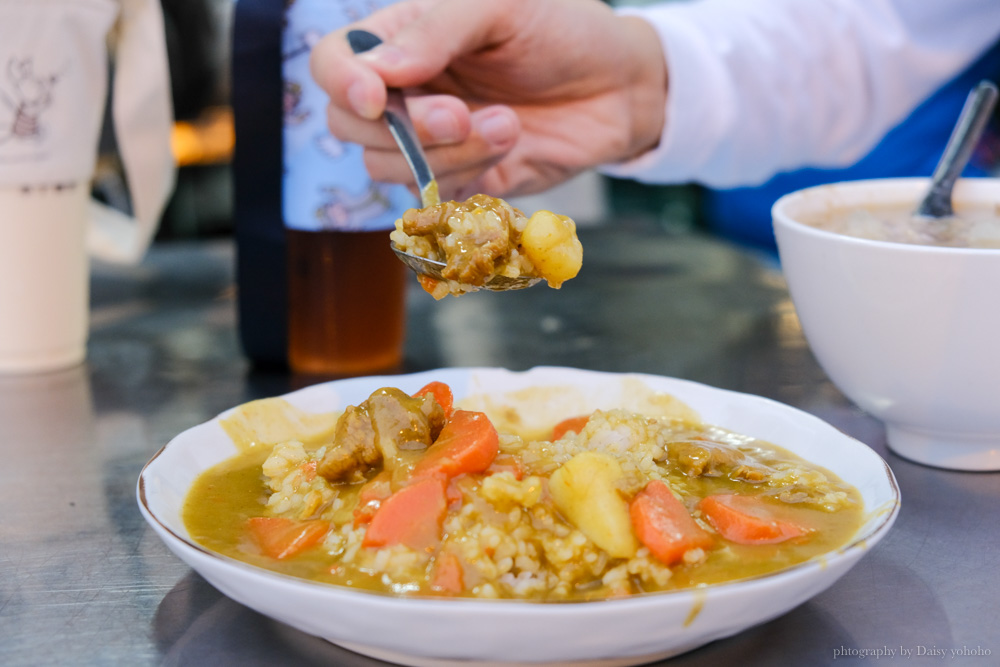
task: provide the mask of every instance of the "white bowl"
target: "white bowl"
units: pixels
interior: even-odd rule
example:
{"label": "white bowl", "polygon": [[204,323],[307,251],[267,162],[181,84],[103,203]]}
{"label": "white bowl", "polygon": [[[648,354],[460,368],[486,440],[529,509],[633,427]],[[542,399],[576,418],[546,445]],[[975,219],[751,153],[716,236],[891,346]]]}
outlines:
{"label": "white bowl", "polygon": [[[893,475],[883,460],[869,448],[811,415],[763,398],[721,390],[686,381],[647,375],[623,375],[558,368],[536,368],[524,373],[485,368],[439,370],[410,375],[350,379],[312,386],[285,396],[289,401],[308,412],[332,411],[363,400],[375,389],[388,384],[412,392],[433,379],[449,383],[458,398],[484,393],[498,397],[530,387],[562,387],[552,419],[627,404],[637,382],[685,400],[707,422],[770,441],[828,469],[859,489],[865,503],[866,521],[847,546],[779,572],[737,582],[631,598],[586,603],[539,603],[461,599],[401,598],[304,581],[262,569],[210,552],[191,541],[181,519],[181,507],[192,482],[203,470],[237,452],[216,419],[179,434],[146,465],[138,481],[137,498],[143,515],[169,548],[227,596],[277,620],[360,653],[406,665],[490,664],[540,664],[635,665],[681,653],[781,615],[830,586],[886,534],[898,514],[899,496]],[[519,400],[533,400],[522,390]]]}
{"label": "white bowl", "polygon": [[[916,207],[927,187],[927,179],[888,179],[824,185],[781,197],[772,210],[783,271],[805,335],[818,360],[833,382],[857,405],[886,423],[888,444],[897,453],[912,460],[937,467],[968,470],[1000,470],[1000,250],[936,247],[866,240],[820,230],[798,222],[801,216],[819,214],[837,208],[892,204]],[[969,179],[958,182],[953,199],[957,203],[1000,205],[1000,179]]]}

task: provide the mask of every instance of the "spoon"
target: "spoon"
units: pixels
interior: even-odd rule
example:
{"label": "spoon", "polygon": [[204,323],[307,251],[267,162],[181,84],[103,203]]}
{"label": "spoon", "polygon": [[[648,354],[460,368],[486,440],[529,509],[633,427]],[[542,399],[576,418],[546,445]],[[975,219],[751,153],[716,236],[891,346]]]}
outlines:
{"label": "spoon", "polygon": [[[421,146],[406,108],[403,94],[400,89],[388,87],[387,100],[383,118],[413,174],[420,192],[423,208],[440,204],[437,183]],[[394,243],[390,242],[391,248],[400,260],[416,273],[429,276],[438,280],[448,281],[441,275],[446,263],[410,254],[398,248]],[[503,291],[527,288],[539,282],[541,278],[529,277],[518,277],[514,278],[497,275],[488,280],[481,288],[493,291]],[[379,37],[365,30],[356,29],[347,32],[347,41],[355,54],[366,52],[382,43]]]}
{"label": "spoon", "polygon": [[946,218],[954,215],[952,203],[952,191],[956,181],[968,162],[997,100],[998,92],[996,85],[989,81],[983,81],[970,92],[940,161],[937,165],[932,177],[929,189],[916,212],[917,216],[933,218]]}

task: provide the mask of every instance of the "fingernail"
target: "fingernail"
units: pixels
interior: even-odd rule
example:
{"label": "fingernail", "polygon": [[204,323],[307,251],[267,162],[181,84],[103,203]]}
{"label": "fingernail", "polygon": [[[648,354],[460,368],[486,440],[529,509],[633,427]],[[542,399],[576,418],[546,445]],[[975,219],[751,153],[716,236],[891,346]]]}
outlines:
{"label": "fingernail", "polygon": [[506,114],[495,114],[482,119],[479,125],[479,133],[488,143],[498,145],[506,144],[514,137],[515,129],[513,122]]}
{"label": "fingernail", "polygon": [[454,114],[445,109],[436,108],[431,110],[425,118],[425,128],[433,141],[440,143],[454,143],[460,139],[460,131],[458,121]]}
{"label": "fingernail", "polygon": [[378,117],[379,113],[373,106],[365,94],[365,87],[362,81],[357,81],[349,85],[347,92],[347,98],[353,110],[362,117],[368,119],[374,119]]}

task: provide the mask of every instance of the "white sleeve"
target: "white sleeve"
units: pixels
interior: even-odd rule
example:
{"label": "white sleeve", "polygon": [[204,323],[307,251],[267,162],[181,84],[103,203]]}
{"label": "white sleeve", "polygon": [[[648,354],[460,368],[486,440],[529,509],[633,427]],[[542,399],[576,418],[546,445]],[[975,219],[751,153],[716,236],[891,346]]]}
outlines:
{"label": "white sleeve", "polygon": [[1000,0],[705,0],[619,10],[645,19],[658,30],[668,69],[668,92],[664,130],[657,148],[629,162],[601,167],[603,173],[657,183],[699,182],[716,187],[755,185],[779,172],[804,166],[833,167],[849,165],[861,158],[894,126],[935,90],[966,67],[1000,38]]}

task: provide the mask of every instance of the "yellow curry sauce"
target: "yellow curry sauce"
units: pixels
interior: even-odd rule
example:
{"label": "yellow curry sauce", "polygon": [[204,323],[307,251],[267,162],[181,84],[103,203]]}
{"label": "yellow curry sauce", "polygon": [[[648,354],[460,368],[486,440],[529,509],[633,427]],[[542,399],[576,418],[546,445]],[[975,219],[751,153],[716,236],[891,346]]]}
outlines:
{"label": "yellow curry sauce", "polygon": [[[189,493],[182,516],[192,538],[210,550],[286,575],[384,593],[528,599],[542,601],[580,601],[693,587],[767,574],[846,545],[862,523],[864,510],[859,492],[825,471],[776,446],[705,424],[690,416],[655,419],[622,411],[597,411],[580,431],[552,441],[511,432],[516,419],[494,419],[501,427],[499,454],[506,464],[479,473],[458,475],[449,482],[449,504],[439,544],[416,552],[401,545],[379,548],[360,546],[367,526],[354,527],[355,507],[365,482],[379,473],[388,460],[341,482],[311,481],[331,488],[336,498],[309,514],[332,523],[325,540],[289,558],[266,557],[246,528],[249,518],[280,514],[300,518],[295,503],[267,504],[289,480],[302,480],[300,472],[329,453],[338,415],[304,415],[278,398],[249,404],[224,424],[241,452],[200,475]],[[668,564],[658,561],[641,542],[627,557],[613,557],[596,545],[590,525],[574,525],[574,507],[554,502],[551,481],[593,454],[615,459],[614,495],[627,507],[653,478],[667,484],[710,540],[710,547],[689,549],[680,560]],[[722,537],[701,510],[700,499],[734,494],[763,497],[775,520],[801,527],[803,535],[776,543],[737,543]],[[462,590],[441,591],[431,584],[443,553],[456,555],[464,574]],[[276,454],[288,440],[302,441],[301,452],[281,481],[262,473],[266,460],[274,470]],[[511,471],[512,460],[522,476],[518,480]]]}

